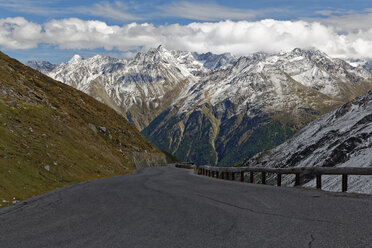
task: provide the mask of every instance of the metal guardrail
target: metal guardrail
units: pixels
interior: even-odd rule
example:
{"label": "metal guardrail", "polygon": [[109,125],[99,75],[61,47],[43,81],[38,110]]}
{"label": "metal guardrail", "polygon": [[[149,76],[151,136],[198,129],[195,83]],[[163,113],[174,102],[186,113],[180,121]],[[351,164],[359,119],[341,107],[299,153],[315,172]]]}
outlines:
{"label": "metal guardrail", "polygon": [[316,177],[316,188],[321,190],[322,181],[321,179],[322,175],[342,175],[342,192],[346,192],[348,187],[348,175],[372,175],[372,168],[356,167],[308,167],[286,168],[273,168],[251,167],[225,167],[203,166],[199,166],[198,168],[194,167],[196,174],[212,177],[221,178],[219,179],[236,180],[236,174],[239,173],[240,175],[240,181],[245,182],[245,174],[249,172],[249,182],[254,184],[255,173],[261,173],[261,180],[262,184],[266,184],[266,178],[268,173],[276,174],[277,186],[282,186],[282,175],[286,175],[291,174],[295,175],[295,186],[301,186],[303,183],[303,177]]}
{"label": "metal guardrail", "polygon": [[191,169],[195,169],[196,167],[194,163],[190,162],[182,162],[180,163],[175,163],[174,166],[178,168]]}

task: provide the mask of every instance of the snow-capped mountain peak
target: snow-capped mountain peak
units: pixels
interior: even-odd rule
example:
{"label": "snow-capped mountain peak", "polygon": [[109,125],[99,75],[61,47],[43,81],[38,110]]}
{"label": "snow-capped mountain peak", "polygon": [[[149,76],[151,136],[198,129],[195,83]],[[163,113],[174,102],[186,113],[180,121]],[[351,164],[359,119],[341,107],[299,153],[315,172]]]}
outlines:
{"label": "snow-capped mountain peak", "polygon": [[83,59],[80,55],[76,54],[69,60],[68,64],[69,63],[78,63],[82,61]]}
{"label": "snow-capped mountain peak", "polygon": [[[356,68],[341,60],[332,58],[317,50],[294,49],[293,51],[270,54],[260,52],[239,58],[227,53],[218,55],[210,53],[201,54],[184,51],[173,51],[160,46],[138,54],[130,61],[101,56],[83,59],[76,56],[68,62],[57,67],[48,75],[67,84],[71,85],[93,96],[123,114],[152,141],[162,149],[169,151],[184,160],[191,160],[199,164],[224,164],[236,162],[255,153],[261,149],[267,149],[291,136],[301,126],[372,88],[372,73],[363,67]],[[279,129],[285,133],[268,139],[268,145],[256,149],[257,144],[252,141],[264,125],[274,125],[277,121],[281,123]],[[199,137],[206,137],[201,143],[203,148],[198,149],[199,143],[191,143]],[[212,151],[207,156],[205,152],[198,154],[199,149]],[[237,153],[238,147],[245,147],[243,152]]]}

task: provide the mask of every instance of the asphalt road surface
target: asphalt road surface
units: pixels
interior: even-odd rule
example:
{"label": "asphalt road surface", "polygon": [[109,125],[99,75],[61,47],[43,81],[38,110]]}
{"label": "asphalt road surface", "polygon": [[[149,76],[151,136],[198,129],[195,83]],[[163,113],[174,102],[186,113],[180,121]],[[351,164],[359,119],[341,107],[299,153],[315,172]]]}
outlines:
{"label": "asphalt road surface", "polygon": [[368,196],[337,193],[330,193],[314,190],[268,186],[214,179],[195,175],[189,170],[169,167],[147,168],[129,175],[82,183],[61,189],[14,205],[0,210],[0,248],[23,247],[29,248],[56,247],[124,247],[128,248],[147,247],[175,248],[180,247],[209,247],[213,248],[224,247],[338,247],[372,247],[372,197]]}

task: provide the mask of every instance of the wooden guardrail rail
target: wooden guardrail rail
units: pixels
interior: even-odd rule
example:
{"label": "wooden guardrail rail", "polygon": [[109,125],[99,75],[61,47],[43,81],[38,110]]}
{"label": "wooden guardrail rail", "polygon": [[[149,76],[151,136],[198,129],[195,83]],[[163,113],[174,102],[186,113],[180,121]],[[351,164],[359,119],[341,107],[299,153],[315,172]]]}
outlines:
{"label": "wooden guardrail rail", "polygon": [[342,175],[342,192],[346,192],[348,187],[348,175],[372,175],[372,168],[356,167],[308,167],[286,168],[273,168],[251,167],[225,167],[203,166],[199,166],[197,169],[195,166],[195,172],[201,175],[223,179],[232,180],[236,180],[236,174],[239,173],[240,175],[240,181],[244,182],[245,180],[244,174],[249,173],[249,182],[254,184],[254,178],[255,174],[260,173],[261,175],[261,180],[262,184],[266,184],[266,178],[268,173],[276,174],[277,186],[281,186],[282,182],[282,175],[291,174],[295,175],[295,186],[299,186],[303,184],[302,179],[305,177],[316,177],[316,188],[321,190],[322,181],[321,179],[322,175]]}

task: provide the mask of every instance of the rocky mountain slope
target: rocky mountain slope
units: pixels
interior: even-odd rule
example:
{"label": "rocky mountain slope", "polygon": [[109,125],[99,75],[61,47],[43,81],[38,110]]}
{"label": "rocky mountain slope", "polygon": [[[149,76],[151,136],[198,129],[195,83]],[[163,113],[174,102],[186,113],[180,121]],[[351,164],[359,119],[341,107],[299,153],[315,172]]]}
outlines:
{"label": "rocky mountain slope", "polygon": [[370,60],[366,62],[363,67],[367,69],[368,70],[372,71],[372,60]]}
{"label": "rocky mountain slope", "polygon": [[[277,147],[269,151],[261,153],[248,160],[243,164],[247,166],[284,167],[372,167],[372,90],[368,94],[349,102],[319,119],[312,122],[302,129],[299,134]],[[372,193],[372,177],[368,176],[351,176],[349,191],[368,193]],[[340,191],[341,179],[334,176],[324,176],[323,185],[326,190]],[[316,184],[313,179],[306,186],[312,186]],[[287,178],[286,183],[292,183],[292,179]]]}
{"label": "rocky mountain slope", "polygon": [[156,148],[148,141],[126,120],[112,109],[80,91],[52,79],[0,53],[0,207],[65,185],[82,181],[123,174],[131,172],[136,166],[145,166],[152,163],[165,163],[165,155]]}
{"label": "rocky mountain slope", "polygon": [[228,54],[216,55],[210,53],[200,54],[178,51],[169,51],[160,46],[156,49],[151,49],[146,53],[138,53],[132,61],[120,60],[99,56],[84,60],[77,55],[66,64],[62,64],[47,75],[80,89],[112,107],[118,112],[124,114],[148,138],[161,149],[168,151],[181,159],[193,161],[198,164],[231,165],[264,150],[274,147],[292,136],[304,125],[359,95],[364,94],[372,88],[372,72],[361,66],[355,67],[339,59],[334,59],[319,51],[296,49],[288,53],[269,54],[258,53],[238,58]]}
{"label": "rocky mountain slope", "polygon": [[352,66],[356,67],[360,66],[366,69],[371,71],[372,69],[372,60],[364,59],[350,59],[346,61]]}
{"label": "rocky mountain slope", "polygon": [[54,69],[58,66],[47,61],[29,61],[25,64],[28,66],[45,74],[46,74],[54,70]]}
{"label": "rocky mountain slope", "polygon": [[61,65],[47,75],[52,77],[87,93],[110,106],[118,112],[123,114],[140,130],[147,126],[154,118],[170,106],[178,96],[183,88],[192,80],[191,70],[198,70],[202,68],[201,64],[189,64],[187,61],[191,59],[192,55],[188,53],[176,52],[170,52],[160,47],[157,49],[153,49],[144,54],[140,53],[131,61],[113,59],[109,57],[97,56],[84,60],[80,56],[76,55],[67,63]]}

